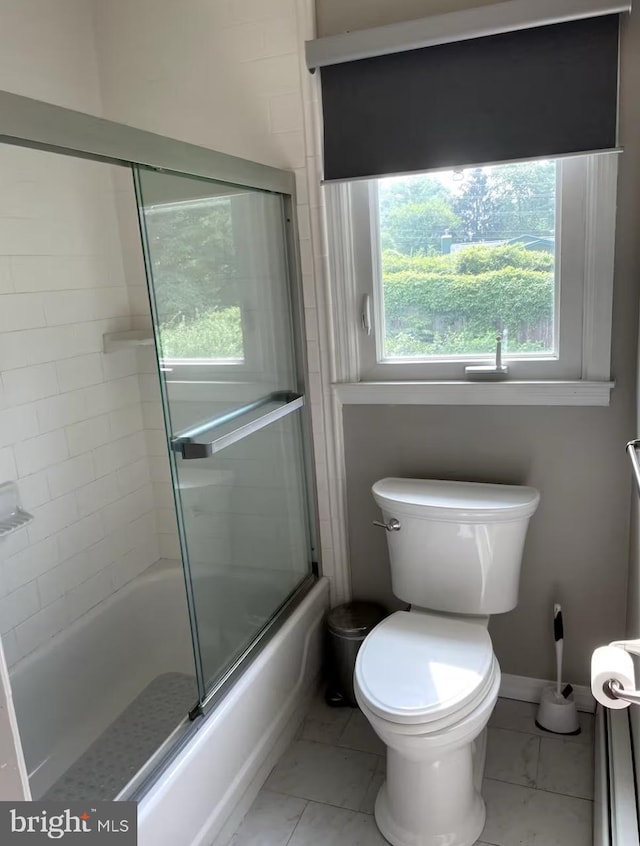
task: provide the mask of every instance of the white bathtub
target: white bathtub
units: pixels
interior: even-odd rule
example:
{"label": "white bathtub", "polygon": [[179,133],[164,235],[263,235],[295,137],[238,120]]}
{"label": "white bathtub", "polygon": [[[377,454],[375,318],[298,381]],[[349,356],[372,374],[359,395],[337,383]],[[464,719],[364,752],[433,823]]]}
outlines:
{"label": "white bathtub", "polygon": [[329,601],[328,581],[323,578],[318,582],[213,712],[191,742],[171,764],[139,805],[139,846],[207,846],[224,844],[251,803],[274,763],[292,738],[319,679],[322,652],[323,620]]}
{"label": "white bathtub", "polygon": [[[42,796],[49,788],[150,682],[165,672],[194,673],[181,566],[174,562],[159,562],[17,665],[10,674],[13,696],[33,797]],[[142,800],[139,807],[139,846],[209,846],[250,803],[278,754],[291,737],[320,673],[323,618],[328,604],[328,582],[323,578],[310,592],[242,676]]]}
{"label": "white bathtub", "polygon": [[[181,568],[174,562],[159,562],[15,666],[10,674],[14,702],[33,798],[41,797],[47,790],[153,679],[166,672],[195,673]],[[198,698],[194,687],[194,704]]]}

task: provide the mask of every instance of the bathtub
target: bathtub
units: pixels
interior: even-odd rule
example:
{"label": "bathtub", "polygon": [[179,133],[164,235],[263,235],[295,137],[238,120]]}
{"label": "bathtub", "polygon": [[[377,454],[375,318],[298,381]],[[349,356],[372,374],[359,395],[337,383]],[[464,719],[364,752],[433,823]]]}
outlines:
{"label": "bathtub", "polygon": [[292,739],[312,694],[317,687],[321,666],[323,621],[329,602],[328,580],[321,578],[211,714],[189,744],[170,765],[139,804],[139,846],[225,846],[278,758]]}
{"label": "bathtub", "polygon": [[[160,561],[12,668],[10,678],[22,745],[33,797],[40,798],[69,767],[151,681],[163,673],[176,672],[194,675],[193,655],[188,624],[182,571],[178,563]],[[194,681],[193,705],[198,700]]]}
{"label": "bathtub", "polygon": [[[194,674],[193,656],[185,603],[182,569],[177,562],[158,562],[13,668],[10,677],[23,750],[33,797],[42,797],[64,772],[152,681],[164,673]],[[328,603],[328,582],[321,578],[244,673],[139,802],[139,846],[208,846],[234,827],[251,803],[276,758],[290,739],[320,674],[322,623]],[[193,705],[197,697],[194,683]]]}

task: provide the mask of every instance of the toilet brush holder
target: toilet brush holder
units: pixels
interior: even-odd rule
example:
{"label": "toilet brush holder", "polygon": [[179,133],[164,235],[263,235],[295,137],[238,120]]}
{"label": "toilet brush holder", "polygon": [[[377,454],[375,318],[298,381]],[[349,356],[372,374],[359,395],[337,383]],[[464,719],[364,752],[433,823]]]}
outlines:
{"label": "toilet brush holder", "polygon": [[536,727],[549,732],[565,735],[576,735],[580,733],[576,704],[571,693],[566,696],[558,692],[556,686],[550,685],[543,689],[542,695],[536,719]]}

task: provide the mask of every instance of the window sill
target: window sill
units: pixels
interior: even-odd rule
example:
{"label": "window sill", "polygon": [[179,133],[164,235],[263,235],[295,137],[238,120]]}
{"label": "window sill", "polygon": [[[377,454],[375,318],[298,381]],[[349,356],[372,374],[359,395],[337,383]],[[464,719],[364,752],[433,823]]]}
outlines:
{"label": "window sill", "polygon": [[333,388],[336,396],[341,404],[442,405],[511,405],[515,406],[530,405],[553,406],[609,406],[610,394],[616,382],[602,381],[577,381],[509,381],[494,383],[455,381],[390,382],[368,382],[334,383]]}

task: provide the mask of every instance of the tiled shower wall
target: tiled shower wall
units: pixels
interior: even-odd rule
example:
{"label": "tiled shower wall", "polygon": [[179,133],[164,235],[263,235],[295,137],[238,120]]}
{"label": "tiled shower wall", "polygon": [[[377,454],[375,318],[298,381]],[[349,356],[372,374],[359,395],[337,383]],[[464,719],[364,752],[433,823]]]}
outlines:
{"label": "tiled shower wall", "polygon": [[2,147],[0,159],[0,481],[17,480],[24,506],[36,516],[32,525],[0,541],[0,619],[7,664],[14,663],[96,605],[159,557],[153,499],[135,350],[103,354],[103,333],[130,328],[129,299],[123,269],[110,167],[29,150]]}
{"label": "tiled shower wall", "polygon": [[[152,475],[147,453],[157,450],[158,435],[145,433],[146,406],[153,375],[139,377],[137,351],[102,354],[102,334],[136,326],[136,314],[149,315],[144,278],[132,277],[130,289],[125,281],[129,244],[121,242],[119,223],[132,242],[138,238],[130,174],[124,170],[31,150],[0,146],[0,483],[17,479],[24,506],[37,518],[28,528],[0,540],[0,632],[8,665],[16,662],[99,603],[159,557]],[[3,4],[0,37],[2,88],[95,114],[102,112],[92,17],[86,0],[58,0],[44,5],[37,0],[7,0]],[[134,216],[119,220],[122,205]]]}

